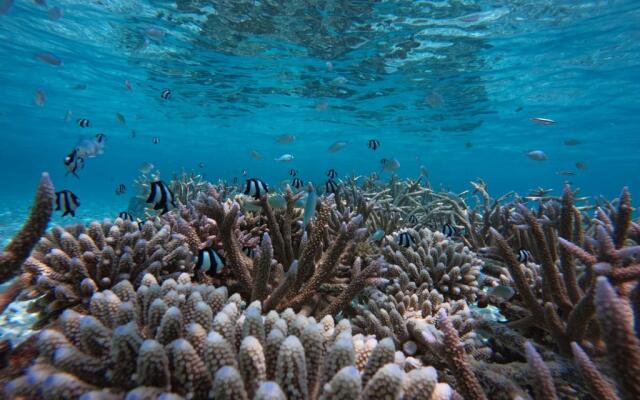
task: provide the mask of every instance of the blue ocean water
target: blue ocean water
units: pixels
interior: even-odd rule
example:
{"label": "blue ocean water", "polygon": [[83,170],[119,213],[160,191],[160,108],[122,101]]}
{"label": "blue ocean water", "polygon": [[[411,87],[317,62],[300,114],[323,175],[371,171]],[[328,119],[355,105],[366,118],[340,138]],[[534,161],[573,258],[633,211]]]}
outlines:
{"label": "blue ocean water", "polygon": [[[27,210],[41,171],[49,171],[57,188],[73,190],[83,201],[77,218],[101,218],[126,208],[129,196],[116,196],[115,189],[121,182],[131,189],[141,163],[152,162],[168,180],[174,172],[193,171],[211,180],[241,178],[243,170],[276,186],[294,167],[304,180],[323,181],[326,170],[334,167],[341,175],[379,173],[381,158],[396,158],[402,166],[396,173],[402,177],[417,177],[421,164],[428,170],[432,186],[458,191],[469,189],[469,181],[482,176],[494,196],[513,190],[523,193],[534,187],[554,188],[557,194],[566,180],[583,189],[581,194],[613,197],[627,184],[632,192],[639,190],[640,131],[640,2],[632,0],[606,1],[414,1],[236,1],[106,1],[0,0],[0,177],[6,225],[16,210]],[[104,154],[88,159],[78,178],[65,175],[64,158],[82,137],[92,137],[101,132],[107,136]],[[549,160],[536,162],[525,155],[530,150],[543,150]],[[297,138],[290,144],[279,144],[275,138],[286,133]],[[336,141],[346,141],[345,148],[332,154],[327,148]],[[375,152],[367,147],[368,139],[378,139],[381,145]],[[296,159],[286,164],[273,159],[291,153]],[[91,127],[81,129],[75,120],[89,118]],[[553,125],[537,124],[532,117],[555,120]],[[160,98],[164,88],[172,90],[170,99]],[[252,149],[263,155],[261,161],[250,157]],[[576,176],[558,175],[568,170]]]}

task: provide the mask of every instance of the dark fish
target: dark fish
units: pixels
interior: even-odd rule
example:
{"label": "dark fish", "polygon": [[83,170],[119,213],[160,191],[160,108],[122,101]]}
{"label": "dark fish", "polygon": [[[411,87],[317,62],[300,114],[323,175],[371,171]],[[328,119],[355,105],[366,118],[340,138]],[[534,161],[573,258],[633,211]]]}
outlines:
{"label": "dark fish", "polygon": [[564,144],[567,146],[573,146],[581,144],[581,141],[578,140],[573,138],[569,138],[564,141]]}
{"label": "dark fish", "polygon": [[204,162],[201,162],[198,164],[199,168],[205,168],[205,166]]}
{"label": "dark fish", "polygon": [[36,54],[35,58],[45,63],[56,66],[60,66],[63,64],[62,60],[52,53],[46,52],[43,52]]}
{"label": "dark fish", "polygon": [[84,168],[84,158],[78,157],[77,153],[77,149],[74,149],[69,155],[65,157],[64,162],[68,172],[64,175],[66,176],[71,172],[75,177],[79,177],[76,172],[80,169]]}
{"label": "dark fish", "polygon": [[115,191],[116,195],[121,195],[125,193],[126,191],[126,186],[123,184],[119,184],[116,189]]}
{"label": "dark fish", "polygon": [[88,119],[82,118],[84,119],[78,119],[77,122],[78,126],[82,128],[87,128],[90,126],[90,122]]}
{"label": "dark fish", "polygon": [[380,145],[380,143],[379,141],[374,139],[370,139],[368,142],[368,148],[374,150],[374,151],[377,150]]}
{"label": "dark fish", "polygon": [[167,213],[169,210],[170,206],[176,207],[174,195],[168,186],[162,181],[156,181],[151,183],[151,190],[149,196],[145,202],[154,204],[154,210],[162,210],[161,215]]}
{"label": "dark fish", "polygon": [[325,193],[330,194],[328,193],[333,193],[335,194],[338,190],[338,186],[334,180],[330,179],[326,181],[325,186]]}
{"label": "dark fish", "polygon": [[132,129],[131,132],[131,137],[134,138],[135,138],[137,134],[136,132],[137,131]]}
{"label": "dark fish", "polygon": [[584,163],[580,162],[576,162],[576,168],[578,168],[580,170],[585,170],[587,169],[587,165]]}
{"label": "dark fish", "polygon": [[443,235],[446,237],[451,237],[455,235],[456,233],[456,229],[451,224],[447,223],[443,225],[442,230],[441,230]]}
{"label": "dark fish", "polygon": [[413,237],[410,233],[405,231],[398,234],[397,239],[397,244],[401,246],[407,248],[414,244],[415,242],[414,238]]}
{"label": "dark fish", "polygon": [[530,251],[524,249],[520,249],[517,254],[517,261],[525,264],[532,260],[532,255]]}
{"label": "dark fish", "polygon": [[297,175],[297,171],[295,169],[291,169],[289,172],[289,175],[294,177],[295,176]]}
{"label": "dark fish", "polygon": [[334,179],[336,178],[338,174],[335,169],[331,168],[333,169],[328,170],[326,174],[330,179]]}
{"label": "dark fish", "polygon": [[118,218],[120,218],[125,221],[129,220],[129,221],[133,222],[134,221],[134,217],[129,213],[125,211],[119,213]]}
{"label": "dark fish", "polygon": [[69,214],[75,217],[75,211],[80,205],[79,199],[75,194],[68,190],[63,190],[56,193],[56,211],[63,211],[63,217]]}
{"label": "dark fish", "polygon": [[296,177],[296,178],[293,179],[291,183],[291,186],[297,189],[300,189],[304,184],[304,183],[301,179]]}
{"label": "dark fish", "polygon": [[141,220],[140,218],[136,218],[136,222],[138,226],[139,230],[142,230],[144,226],[145,222],[146,221]]}
{"label": "dark fish", "polygon": [[473,144],[470,142],[466,142],[465,144],[465,148],[467,148],[468,149],[473,147]]}
{"label": "dark fish", "polygon": [[152,142],[154,144],[158,144],[160,143],[160,139],[157,137],[153,137]]}
{"label": "dark fish", "polygon": [[203,249],[199,250],[198,255],[195,260],[196,266],[201,272],[205,272],[212,276],[215,276],[220,274],[224,265],[224,261],[220,255],[213,249],[209,248],[210,249]]}
{"label": "dark fish", "polygon": [[103,143],[105,141],[106,137],[106,135],[102,133],[99,133],[95,135],[97,143]]}
{"label": "dark fish", "polygon": [[419,222],[417,217],[413,214],[409,216],[408,221],[411,225],[417,225]]}
{"label": "dark fish", "polygon": [[260,179],[253,178],[246,180],[246,185],[244,193],[245,195],[249,195],[257,199],[268,193],[268,185]]}
{"label": "dark fish", "polygon": [[524,107],[520,106],[516,108],[515,112],[519,112],[523,110],[523,108]]}
{"label": "dark fish", "polygon": [[160,97],[165,100],[168,100],[171,96],[172,93],[170,89],[166,88],[162,90],[161,95]]}
{"label": "dark fish", "polygon": [[247,257],[252,258],[254,257],[255,253],[255,248],[253,247],[244,246],[242,249],[242,251]]}

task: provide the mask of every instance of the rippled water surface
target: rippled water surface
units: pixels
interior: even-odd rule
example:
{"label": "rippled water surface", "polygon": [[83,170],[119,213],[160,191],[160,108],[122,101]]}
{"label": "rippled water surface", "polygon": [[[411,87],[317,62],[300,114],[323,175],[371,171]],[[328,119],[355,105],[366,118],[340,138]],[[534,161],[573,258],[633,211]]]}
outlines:
{"label": "rippled water surface", "polygon": [[[395,158],[401,163],[400,176],[415,176],[424,164],[434,185],[464,191],[471,179],[482,176],[493,192],[524,191],[537,186],[556,188],[568,179],[587,193],[612,197],[626,184],[637,190],[640,135],[640,2],[634,1],[268,1],[46,1],[0,1],[0,74],[3,89],[0,98],[0,171],[4,195],[22,199],[27,206],[41,170],[50,171],[57,188],[72,189],[92,210],[125,207],[128,201],[113,194],[119,182],[131,186],[141,163],[150,161],[166,176],[183,168],[205,174],[210,180],[240,178],[243,170],[274,184],[288,178],[287,171],[295,167],[306,180],[321,181],[326,170],[333,167],[342,174],[380,172],[380,158]],[[83,135],[90,137],[100,132],[108,135],[104,154],[88,160],[78,179],[66,173],[62,160]],[[525,155],[530,150],[543,150],[549,160],[536,162]],[[283,145],[275,140],[282,134],[296,135],[295,141]],[[284,154],[294,154],[293,162],[282,164],[272,160]],[[347,142],[343,149],[332,154],[327,148],[336,141]],[[366,147],[369,138],[381,141],[376,152]],[[90,128],[79,128],[77,118],[90,119]],[[554,125],[534,123],[532,118],[553,119]],[[163,88],[172,90],[170,99],[161,99]],[[262,161],[250,157],[252,149],[262,155]]]}

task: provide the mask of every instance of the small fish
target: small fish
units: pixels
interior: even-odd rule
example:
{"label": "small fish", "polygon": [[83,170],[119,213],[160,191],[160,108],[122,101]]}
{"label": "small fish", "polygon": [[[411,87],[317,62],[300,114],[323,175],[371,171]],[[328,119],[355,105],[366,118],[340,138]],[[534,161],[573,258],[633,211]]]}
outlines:
{"label": "small fish", "polygon": [[245,195],[249,195],[256,199],[260,199],[264,195],[265,195],[269,192],[267,184],[261,180],[256,178],[246,179],[246,185],[244,193]]}
{"label": "small fish", "polygon": [[161,215],[167,213],[169,210],[170,206],[177,207],[175,203],[175,198],[173,193],[169,187],[162,181],[155,181],[151,183],[150,193],[146,201],[146,203],[154,204],[154,210],[162,210]]}
{"label": "small fish", "polygon": [[545,125],[552,125],[556,123],[554,120],[546,118],[534,117],[535,118],[531,118],[531,121],[538,124]]}
{"label": "small fish", "polygon": [[90,120],[85,118],[81,118],[83,119],[78,119],[77,122],[78,126],[82,128],[86,128],[90,127]]}
{"label": "small fish", "polygon": [[438,108],[442,106],[444,102],[444,99],[442,95],[435,91],[432,91],[431,93],[427,95],[425,99],[425,103],[431,108]]}
{"label": "small fish", "polygon": [[103,154],[105,144],[106,136],[101,133],[92,138],[81,138],[75,148],[77,151],[77,156],[85,159],[88,158],[92,158],[97,156]]}
{"label": "small fish", "polygon": [[85,84],[78,84],[73,87],[74,91],[75,90],[81,91],[86,89],[87,87],[87,85]]}
{"label": "small fish", "polygon": [[565,171],[560,171],[556,172],[556,175],[561,176],[575,176],[576,174],[576,173],[572,171],[564,170]]}
{"label": "small fish", "polygon": [[346,77],[342,76],[338,76],[330,81],[330,84],[334,86],[344,86],[346,83],[347,85],[348,80]]}
{"label": "small fish", "polygon": [[370,237],[369,239],[372,241],[378,241],[385,237],[385,231],[382,229],[377,229]]}
{"label": "small fish", "polygon": [[116,118],[117,122],[121,123],[122,124],[126,124],[126,120],[123,114],[116,112]]}
{"label": "small fish", "polygon": [[47,13],[50,20],[55,21],[59,20],[63,15],[63,10],[58,7],[53,7],[49,9]]}
{"label": "small fish", "polygon": [[106,139],[106,135],[102,133],[99,133],[95,136],[97,143],[104,143],[104,142]]}
{"label": "small fish", "polygon": [[409,232],[405,231],[400,233],[397,236],[397,244],[403,247],[408,248],[415,244],[415,241],[413,237]]}
{"label": "small fish", "polygon": [[573,146],[581,144],[582,142],[578,140],[573,138],[569,138],[564,141],[564,144],[567,146]]}
{"label": "small fish", "polygon": [[166,32],[162,29],[156,26],[153,26],[149,27],[144,30],[144,34],[151,39],[155,40],[156,41],[162,41],[166,35]]}
{"label": "small fish", "polygon": [[0,3],[0,15],[5,15],[9,12],[13,5],[14,1],[15,0],[1,0]]}
{"label": "small fish", "polygon": [[203,249],[199,250],[198,255],[194,260],[199,271],[207,273],[212,276],[216,276],[220,274],[224,265],[224,261],[220,255],[213,249],[209,248],[210,249]]}
{"label": "small fish", "polygon": [[517,256],[516,258],[518,262],[526,264],[527,263],[531,260],[532,260],[532,256],[531,252],[525,249],[521,249],[519,250],[518,251]]}
{"label": "small fish", "polygon": [[152,143],[154,144],[158,144],[160,143],[160,139],[157,137],[153,137],[152,139]]}
{"label": "small fish", "polygon": [[143,229],[145,223],[146,222],[140,219],[141,218],[136,218],[136,222],[140,231]]}
{"label": "small fish", "polygon": [[375,151],[376,150],[379,148],[380,144],[380,143],[378,140],[374,139],[370,139],[368,142],[368,148]]}
{"label": "small fish", "polygon": [[506,301],[510,300],[515,294],[515,290],[512,287],[504,285],[499,285],[489,289],[487,293],[491,296],[499,297],[500,298],[505,300]]}
{"label": "small fish", "polygon": [[204,162],[200,162],[199,164],[198,162],[198,167],[202,169],[205,168],[205,164]]}
{"label": "small fish", "polygon": [[277,137],[276,138],[276,142],[280,144],[288,144],[293,142],[296,140],[296,136],[287,134],[284,134]]}
{"label": "small fish", "polygon": [[342,141],[337,141],[339,142],[334,142],[328,149],[329,152],[334,153],[335,153],[343,149],[347,144],[346,142]]}
{"label": "small fish", "polygon": [[48,52],[43,52],[36,54],[35,58],[41,61],[50,65],[56,66],[60,66],[64,64],[63,63],[62,60],[52,53]]}
{"label": "small fish", "polygon": [[380,162],[382,166],[382,171],[390,172],[394,172],[398,170],[400,168],[400,164],[398,160],[396,159],[387,159],[383,158]]}
{"label": "small fish", "polygon": [[315,214],[316,207],[317,203],[317,195],[314,186],[310,183],[308,183],[307,188],[307,197],[304,209],[302,227],[303,233],[311,219]]}
{"label": "small fish", "polygon": [[338,190],[338,186],[334,180],[330,179],[326,181],[325,186],[325,193],[329,194],[333,193],[334,195]]}
{"label": "small fish", "polygon": [[320,102],[316,103],[315,108],[316,111],[323,111],[327,109],[329,105],[328,102],[323,100],[324,101],[318,101]]}
{"label": "small fish", "polygon": [[55,193],[56,197],[56,207],[55,211],[63,211],[62,217],[63,217],[69,214],[74,217],[76,209],[80,206],[79,198],[75,194],[68,190],[63,190]]}
{"label": "small fish", "polygon": [[75,177],[79,178],[76,172],[80,169],[84,168],[84,160],[82,157],[78,157],[78,152],[75,148],[69,155],[65,157],[64,162],[68,172],[64,175],[66,176],[71,172]]}
{"label": "small fish", "polygon": [[291,183],[291,186],[297,189],[300,189],[304,184],[304,183],[301,179],[296,177],[296,178],[293,179]]}
{"label": "small fish", "polygon": [[39,106],[44,106],[46,99],[46,95],[43,89],[39,88],[40,89],[37,89],[34,95],[34,103]]}
{"label": "small fish", "polygon": [[294,160],[294,156],[291,154],[284,154],[279,157],[274,159],[274,161],[281,162],[289,162]]}
{"label": "small fish", "polygon": [[146,162],[140,166],[139,171],[144,174],[147,174],[153,170],[154,166],[152,163]]}
{"label": "small fish", "polygon": [[65,122],[70,122],[72,120],[73,116],[73,114],[71,110],[67,110],[66,114],[65,115],[65,119],[64,117]]}
{"label": "small fish", "polygon": [[123,184],[119,184],[116,188],[117,189],[115,191],[116,195],[121,195],[125,193],[126,193],[126,186]]}
{"label": "small fish", "polygon": [[587,169],[587,165],[585,163],[581,162],[576,162],[575,166],[580,170],[585,170]]}
{"label": "small fish", "polygon": [[124,221],[126,221],[128,220],[132,222],[134,221],[134,217],[129,213],[125,211],[118,213],[118,218],[120,218]]}
{"label": "small fish", "polygon": [[127,90],[131,92],[132,90],[133,92],[133,88],[132,85],[130,81],[126,79],[124,82],[124,85]]}
{"label": "small fish", "polygon": [[160,97],[165,100],[168,100],[171,96],[172,93],[170,89],[166,88],[162,90],[161,93]]}
{"label": "small fish", "polygon": [[411,214],[408,219],[409,224],[413,225],[417,225],[419,222],[418,218],[413,214]]}
{"label": "small fish", "polygon": [[335,179],[338,175],[337,171],[336,170],[332,168],[333,169],[328,170],[326,174],[330,179]]}
{"label": "small fish", "polygon": [[247,170],[245,169],[246,170],[242,170],[241,175],[243,176],[247,176],[248,174]]}
{"label": "small fish", "polygon": [[449,238],[455,236],[457,232],[457,230],[454,226],[449,223],[445,223],[442,228],[441,231],[444,236]]}
{"label": "small fish", "polygon": [[535,150],[528,152],[527,155],[530,159],[537,161],[543,161],[548,160],[548,157],[543,151],[539,150]]}
{"label": "small fish", "polygon": [[331,61],[327,61],[325,64],[325,68],[326,66],[327,71],[331,72],[332,71],[334,67]]}
{"label": "small fish", "polygon": [[254,247],[244,246],[242,249],[242,251],[246,256],[250,258],[254,258],[255,254],[255,249]]}
{"label": "small fish", "polygon": [[259,160],[263,159],[263,157],[260,153],[255,150],[251,150],[250,154],[251,156],[254,160]]}
{"label": "small fish", "polygon": [[465,148],[469,149],[473,147],[473,144],[470,142],[466,142],[465,144]]}
{"label": "small fish", "polygon": [[290,169],[289,171],[289,175],[293,177],[295,177],[297,175],[297,171],[294,169]]}
{"label": "small fish", "polygon": [[524,107],[520,106],[516,108],[515,111],[516,112],[520,112],[524,109],[522,108]]}
{"label": "small fish", "polygon": [[137,134],[136,130],[132,129],[131,132],[131,137],[134,138],[138,135]]}

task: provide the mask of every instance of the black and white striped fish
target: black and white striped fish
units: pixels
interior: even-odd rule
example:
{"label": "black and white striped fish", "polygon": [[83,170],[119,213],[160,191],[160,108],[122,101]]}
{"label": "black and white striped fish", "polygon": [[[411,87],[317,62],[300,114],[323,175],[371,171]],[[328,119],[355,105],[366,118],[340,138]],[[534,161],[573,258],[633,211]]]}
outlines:
{"label": "black and white striped fish", "polygon": [[79,198],[75,194],[68,190],[63,190],[56,193],[56,211],[63,211],[63,217],[69,214],[75,217],[75,211],[80,205]]}
{"label": "black and white striped fish", "polygon": [[81,118],[83,119],[78,119],[77,122],[78,126],[82,128],[88,128],[90,125],[90,121],[89,119]]}
{"label": "black and white striped fish", "polygon": [[106,135],[102,133],[99,133],[95,136],[97,143],[103,143],[105,141],[106,137]]}
{"label": "black and white striped fish", "polygon": [[157,137],[153,137],[152,142],[154,144],[158,144],[160,143],[160,139]]}
{"label": "black and white striped fish", "polygon": [[296,177],[296,178],[293,179],[291,183],[291,186],[297,189],[300,189],[304,184],[304,183],[301,179]]}
{"label": "black and white striped fish", "polygon": [[78,157],[77,150],[78,149],[74,149],[69,155],[65,157],[64,162],[68,172],[64,175],[66,176],[71,172],[75,177],[79,178],[76,172],[80,169],[84,168],[84,158]]}
{"label": "black and white striped fish", "polygon": [[210,249],[203,249],[199,250],[198,254],[195,260],[196,266],[200,271],[208,274],[212,276],[215,276],[220,274],[224,265],[224,261],[220,255],[213,249],[209,248]]}
{"label": "black and white striped fish", "polygon": [[448,223],[444,224],[441,231],[444,236],[449,238],[454,236],[456,233],[456,231],[455,227]]}
{"label": "black and white striped fish", "polygon": [[368,142],[368,148],[373,150],[375,151],[380,146],[380,142],[378,140],[374,139],[370,139]]}
{"label": "black and white striped fish", "polygon": [[160,97],[165,100],[168,100],[171,96],[172,93],[170,89],[166,88],[162,90],[161,95]]}
{"label": "black and white striped fish", "polygon": [[129,221],[133,222],[134,221],[134,217],[129,213],[125,211],[118,213],[118,218],[120,218],[125,221],[129,220]]}
{"label": "black and white striped fish", "polygon": [[532,260],[532,256],[531,252],[525,249],[520,249],[519,251],[518,249],[517,257],[516,257],[518,262],[526,264],[530,261]]}
{"label": "black and white striped fish", "polygon": [[297,174],[297,170],[295,169],[290,169],[289,171],[289,175],[293,177],[295,177]]}
{"label": "black and white striped fish", "polygon": [[338,174],[336,170],[332,168],[333,169],[328,170],[326,175],[331,179],[335,179],[336,178]]}
{"label": "black and white striped fish", "polygon": [[261,180],[256,178],[246,179],[246,185],[244,193],[246,195],[250,195],[256,199],[260,199],[261,197],[265,195],[269,192],[267,184]]}
{"label": "black and white striped fish", "polygon": [[398,245],[399,245],[406,248],[411,247],[415,242],[414,238],[413,237],[409,232],[405,231],[400,233],[397,236],[397,241]]}
{"label": "black and white striped fish", "polygon": [[146,221],[139,219],[141,218],[136,218],[136,222],[140,231],[143,229],[145,222]]}
{"label": "black and white striped fish", "polygon": [[412,225],[417,225],[419,223],[418,218],[414,215],[416,214],[411,214],[408,219],[408,222]]}
{"label": "black and white striped fish", "polygon": [[125,193],[126,191],[126,186],[123,184],[119,184],[116,188],[115,192],[117,196],[118,195],[121,195]]}
{"label": "black and white striped fish", "polygon": [[161,215],[167,213],[169,210],[170,206],[176,207],[174,195],[168,186],[162,181],[156,181],[151,183],[151,188],[149,196],[147,199],[146,203],[150,203],[154,204],[154,210],[162,210]]}
{"label": "black and white striped fish", "polygon": [[338,186],[334,180],[330,179],[325,183],[325,193],[330,194],[328,193],[333,193],[335,194],[338,190]]}
{"label": "black and white striped fish", "polygon": [[255,248],[253,247],[244,246],[242,249],[242,251],[247,257],[252,258],[254,257],[255,253]]}

